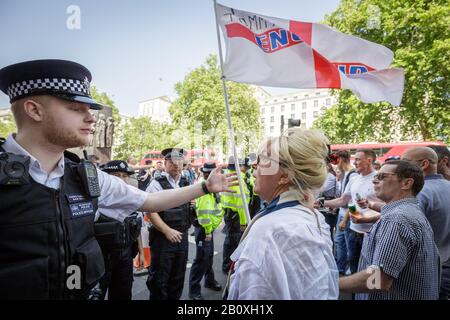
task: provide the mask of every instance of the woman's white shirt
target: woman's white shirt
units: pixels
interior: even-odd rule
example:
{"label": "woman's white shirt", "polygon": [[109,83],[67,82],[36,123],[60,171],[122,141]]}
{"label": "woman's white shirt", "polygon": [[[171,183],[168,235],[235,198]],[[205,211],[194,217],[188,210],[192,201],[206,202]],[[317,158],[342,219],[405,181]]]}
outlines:
{"label": "woman's white shirt", "polygon": [[232,255],[231,259],[236,262],[234,268],[235,272],[231,277],[228,299],[233,300],[242,299],[269,300],[314,299],[338,299],[338,271],[333,254],[329,228],[323,216],[316,210],[314,216],[311,211],[300,205],[292,207],[287,207],[268,214],[256,221],[245,238]]}

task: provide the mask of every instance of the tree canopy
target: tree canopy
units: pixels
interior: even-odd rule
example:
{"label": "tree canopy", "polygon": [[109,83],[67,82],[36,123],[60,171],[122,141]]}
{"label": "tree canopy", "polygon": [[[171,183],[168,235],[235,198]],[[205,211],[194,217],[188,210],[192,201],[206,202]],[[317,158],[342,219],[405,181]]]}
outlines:
{"label": "tree canopy", "polygon": [[[184,135],[188,148],[208,148],[212,146],[223,148],[224,153],[228,151],[228,127],[226,119],[224,98],[221,77],[221,73],[216,55],[210,55],[204,64],[190,72],[182,82],[177,83],[175,87],[178,97],[171,106],[169,110],[171,114],[175,130],[175,134],[180,127],[184,130],[180,136]],[[240,151],[245,153],[254,148],[259,139],[261,130],[259,105],[253,96],[253,90],[249,85],[227,81],[230,111],[238,144],[242,147]],[[198,138],[200,134],[202,138],[200,142]],[[188,139],[186,133],[190,133]]]}
{"label": "tree canopy", "polygon": [[401,107],[395,107],[387,103],[364,104],[347,90],[337,92],[339,102],[316,121],[315,126],[323,128],[333,143],[344,143],[368,141],[391,141],[395,135],[403,140],[417,138],[425,140],[442,140],[450,143],[450,105],[448,101],[449,96],[450,56],[450,8],[448,0],[342,0],[338,8],[325,19],[326,23],[342,32],[350,34],[384,45],[394,52],[393,66],[403,68],[405,72],[405,87]]}
{"label": "tree canopy", "polygon": [[113,150],[115,159],[126,159],[130,156],[141,159],[146,151],[153,150],[160,150],[166,148],[173,143],[171,139],[171,129],[169,125],[153,121],[147,117],[138,117],[136,118],[131,118],[129,122],[122,125],[116,133],[114,146]]}

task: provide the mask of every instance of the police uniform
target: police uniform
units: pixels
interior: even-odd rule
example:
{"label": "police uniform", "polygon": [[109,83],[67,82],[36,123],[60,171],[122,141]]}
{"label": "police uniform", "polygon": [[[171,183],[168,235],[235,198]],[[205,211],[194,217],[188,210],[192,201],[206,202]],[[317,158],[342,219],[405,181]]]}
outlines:
{"label": "police uniform", "polygon": [[[94,234],[94,214],[97,209],[108,209],[108,215],[115,218],[128,215],[143,205],[148,194],[127,185],[118,178],[99,171],[92,171],[97,173],[100,196],[96,197],[96,192],[88,189],[81,173],[90,166],[80,161],[76,155],[66,153],[62,156],[54,170],[48,174],[42,168],[42,164],[16,142],[14,135],[10,135],[0,146],[0,299],[74,299],[85,298],[94,284],[98,282],[105,270],[101,250]],[[55,60],[37,60],[12,65],[0,70],[0,90],[9,95],[11,103],[26,96],[37,95],[50,95],[57,98],[84,103],[97,110],[102,106],[91,99],[89,89],[91,74],[85,67],[71,61]],[[14,185],[9,184],[6,172],[13,167],[13,173],[21,176]],[[8,162],[15,159],[22,159],[23,161]]]}
{"label": "police uniform", "polygon": [[[249,192],[245,183],[243,187],[247,202],[244,204],[241,197],[239,185],[229,188],[237,193],[221,193],[221,202],[225,212],[224,215],[224,219],[225,225],[223,231],[225,234],[225,239],[223,245],[223,256],[222,269],[224,273],[228,273],[231,265],[231,261],[230,257],[238,245],[243,232],[241,226],[247,225],[247,218],[246,218],[244,206],[248,206],[249,196]],[[236,170],[233,157],[230,157],[228,167],[228,172],[235,172]],[[242,181],[245,181],[245,175],[241,172]],[[239,165],[243,165],[244,163],[240,158]]]}
{"label": "police uniform", "polygon": [[[214,238],[213,233],[216,228],[221,224],[223,216],[223,211],[220,200],[220,194],[209,193],[197,199],[195,206],[198,224],[195,227],[196,255],[190,271],[189,284],[189,296],[195,300],[202,300],[200,282],[204,276],[205,278],[204,286],[219,292],[222,288],[221,285],[215,280],[213,268],[214,246]],[[201,169],[202,172],[210,172],[216,167],[215,163],[206,163]],[[205,241],[206,235],[211,235],[211,241]]]}
{"label": "police uniform", "polygon": [[[95,231],[96,237],[102,250],[105,266],[105,273],[92,293],[93,299],[104,299],[107,291],[108,293],[108,300],[132,300],[133,269],[133,259],[138,252],[138,246],[137,239],[141,230],[142,221],[140,216],[136,211],[124,219],[121,216],[119,221],[104,215],[107,210],[103,209],[96,213]],[[107,173],[120,172],[125,173],[129,176],[135,174],[125,161],[117,160],[107,162],[101,169]]]}
{"label": "police uniform", "polygon": [[[188,230],[192,222],[190,202],[158,213],[161,218],[169,227],[182,233],[182,239],[180,243],[172,243],[159,231],[155,227],[151,227],[149,237],[149,243],[151,250],[151,265],[149,269],[149,276],[147,280],[147,286],[150,292],[150,300],[179,300],[182,293],[188,255]],[[147,192],[151,193],[163,190],[189,186],[188,180],[180,174],[178,180],[174,180],[167,172],[163,172],[160,176],[155,178],[147,188]],[[161,152],[165,160],[182,161],[187,152],[182,149],[168,148]]]}
{"label": "police uniform", "polygon": [[261,200],[259,196],[254,192],[254,188],[255,178],[253,174],[253,172],[252,163],[256,160],[253,158],[251,153],[249,156],[245,158],[245,162],[244,164],[247,169],[245,173],[245,182],[249,191],[249,212],[251,220],[260,210],[261,208]]}

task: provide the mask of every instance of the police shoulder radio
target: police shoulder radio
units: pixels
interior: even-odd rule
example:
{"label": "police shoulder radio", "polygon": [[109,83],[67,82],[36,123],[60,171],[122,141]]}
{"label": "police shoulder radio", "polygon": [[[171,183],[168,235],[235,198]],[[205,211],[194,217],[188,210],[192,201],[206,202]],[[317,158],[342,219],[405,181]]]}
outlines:
{"label": "police shoulder radio", "polygon": [[85,149],[84,151],[85,159],[82,159],[80,163],[77,167],[78,174],[79,174],[82,181],[85,189],[91,197],[100,197],[100,189],[97,170],[96,166],[90,161],[86,160],[87,156]]}

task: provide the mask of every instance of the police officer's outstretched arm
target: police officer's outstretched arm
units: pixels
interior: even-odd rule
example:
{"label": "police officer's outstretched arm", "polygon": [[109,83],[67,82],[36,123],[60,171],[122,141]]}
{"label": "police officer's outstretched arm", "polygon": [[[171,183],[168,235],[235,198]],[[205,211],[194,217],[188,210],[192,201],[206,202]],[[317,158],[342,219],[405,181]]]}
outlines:
{"label": "police officer's outstretched arm", "polygon": [[186,187],[168,190],[148,194],[148,195],[144,203],[139,210],[145,212],[158,212],[178,206],[188,202],[193,199],[202,196],[206,193],[229,192],[236,192],[229,189],[230,187],[238,185],[236,173],[220,174],[220,167],[213,170],[209,176],[206,182],[199,183]]}

